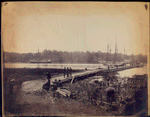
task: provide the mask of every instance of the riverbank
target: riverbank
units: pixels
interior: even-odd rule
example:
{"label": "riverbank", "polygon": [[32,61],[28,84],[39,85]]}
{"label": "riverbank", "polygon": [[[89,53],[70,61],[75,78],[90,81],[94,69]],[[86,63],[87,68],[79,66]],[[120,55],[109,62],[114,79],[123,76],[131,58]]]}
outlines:
{"label": "riverbank", "polygon": [[[46,72],[51,72],[53,78],[54,77],[59,75],[63,75],[63,69],[33,69],[29,69],[25,68],[27,69],[4,69],[4,94],[5,98],[4,98],[6,115],[9,115],[9,113],[14,114],[18,116],[19,115],[27,116],[28,115],[37,116],[46,115],[44,116],[53,115],[59,115],[57,116],[64,115],[73,115],[77,116],[81,115],[88,116],[86,115],[95,116],[108,116],[115,115],[117,114],[113,111],[109,111],[109,112],[102,108],[91,104],[90,99],[92,93],[97,86],[95,85],[91,86],[88,84],[91,80],[99,77],[100,76],[88,77],[83,80],[77,81],[72,84],[66,85],[66,89],[67,87],[69,91],[75,92],[78,88],[78,95],[77,99],[72,99],[53,97],[53,95],[52,94],[48,95],[42,91],[42,83],[41,86],[38,90],[29,91],[25,90],[23,90],[24,86],[26,86],[32,82],[37,84],[42,81],[43,84],[46,80],[45,75]],[[103,74],[103,77],[110,82],[106,82],[110,85],[112,85],[118,81],[116,79],[118,74],[112,73],[108,74]],[[129,97],[129,94],[133,94],[134,90],[126,85],[119,85],[123,88],[120,88],[121,92],[120,95],[125,98],[124,94],[127,97]],[[10,82],[14,83],[12,89],[14,90],[11,90]],[[140,76],[145,78],[148,76],[144,75],[146,76]],[[80,71],[72,71],[75,72],[82,72]],[[133,83],[130,83],[131,88]],[[103,96],[104,100],[107,97]],[[138,83],[134,82],[136,83],[134,84],[140,84]],[[51,99],[53,99],[53,103],[52,101]],[[35,88],[34,85],[33,88]],[[133,86],[136,87],[138,86]],[[139,88],[134,88],[137,89]]]}
{"label": "riverbank", "polygon": [[[22,86],[22,83],[26,81],[38,80],[46,80],[46,73],[49,72],[51,73],[52,78],[61,75],[63,75],[63,69],[50,69],[44,68],[46,69],[38,68],[31,68],[33,69],[27,68],[4,68],[3,73],[3,89],[4,99],[4,103],[5,111],[7,112],[14,113],[18,113],[21,107],[19,106],[17,101],[16,98],[18,95]],[[72,70],[73,73],[77,72],[81,72],[81,70]]]}
{"label": "riverbank", "polygon": [[[13,79],[17,82],[21,82],[29,80],[33,80],[40,79],[44,78],[48,72],[51,73],[51,76],[63,75],[64,70],[62,69],[45,68],[4,68],[3,72],[4,76],[4,79],[3,77],[4,82],[8,82],[6,81]],[[75,70],[73,69],[72,72],[74,73],[83,71],[81,70]]]}

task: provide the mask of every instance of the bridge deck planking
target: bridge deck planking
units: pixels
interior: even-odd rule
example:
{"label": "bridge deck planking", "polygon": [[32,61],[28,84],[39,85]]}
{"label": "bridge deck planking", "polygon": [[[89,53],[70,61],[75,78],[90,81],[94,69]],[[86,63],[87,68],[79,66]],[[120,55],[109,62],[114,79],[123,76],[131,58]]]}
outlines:
{"label": "bridge deck planking", "polygon": [[60,76],[52,78],[51,83],[55,81],[56,78],[58,82],[59,79],[61,83],[63,83],[72,79],[76,79],[82,77],[93,75],[100,72],[108,72],[106,73],[110,72],[114,72],[128,69],[134,68],[137,66],[122,66],[124,67],[114,68],[110,68],[109,70],[107,69],[98,69],[86,71],[77,73],[73,73],[71,77],[68,77],[64,78],[64,76]]}

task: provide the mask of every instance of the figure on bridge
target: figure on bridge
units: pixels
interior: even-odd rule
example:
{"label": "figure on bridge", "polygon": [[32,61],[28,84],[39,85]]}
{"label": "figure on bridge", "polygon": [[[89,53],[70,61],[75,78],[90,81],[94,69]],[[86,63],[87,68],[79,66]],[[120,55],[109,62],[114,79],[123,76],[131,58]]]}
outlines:
{"label": "figure on bridge", "polygon": [[66,67],[64,67],[64,77],[65,79],[66,71]]}
{"label": "figure on bridge", "polygon": [[67,77],[69,77],[69,68],[67,66]]}
{"label": "figure on bridge", "polygon": [[56,91],[58,86],[58,82],[56,78],[55,81],[54,80],[52,87],[54,92],[55,91]]}
{"label": "figure on bridge", "polygon": [[72,75],[72,68],[70,66],[69,72],[71,78]]}
{"label": "figure on bridge", "polygon": [[109,64],[108,66],[108,72],[109,70]]}
{"label": "figure on bridge", "polygon": [[50,80],[51,78],[51,74],[49,72],[47,75],[47,79]]}

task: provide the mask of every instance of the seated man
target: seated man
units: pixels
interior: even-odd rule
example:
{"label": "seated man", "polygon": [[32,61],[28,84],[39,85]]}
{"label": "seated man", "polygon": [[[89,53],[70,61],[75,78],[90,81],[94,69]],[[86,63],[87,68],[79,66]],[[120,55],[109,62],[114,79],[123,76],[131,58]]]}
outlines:
{"label": "seated man", "polygon": [[47,92],[51,86],[50,84],[51,74],[49,73],[45,74],[47,75],[47,79],[48,79],[47,83],[44,84],[42,88],[46,90]]}

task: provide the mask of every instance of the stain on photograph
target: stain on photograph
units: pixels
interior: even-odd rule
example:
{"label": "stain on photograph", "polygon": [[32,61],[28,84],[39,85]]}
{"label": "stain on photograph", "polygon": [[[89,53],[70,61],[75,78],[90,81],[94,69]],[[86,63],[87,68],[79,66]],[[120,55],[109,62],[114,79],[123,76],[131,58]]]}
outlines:
{"label": "stain on photograph", "polygon": [[148,86],[149,55],[149,3],[145,2],[2,2],[2,26],[1,30],[2,44],[2,50],[1,54],[2,62],[2,77],[3,115],[6,116],[148,116]]}

